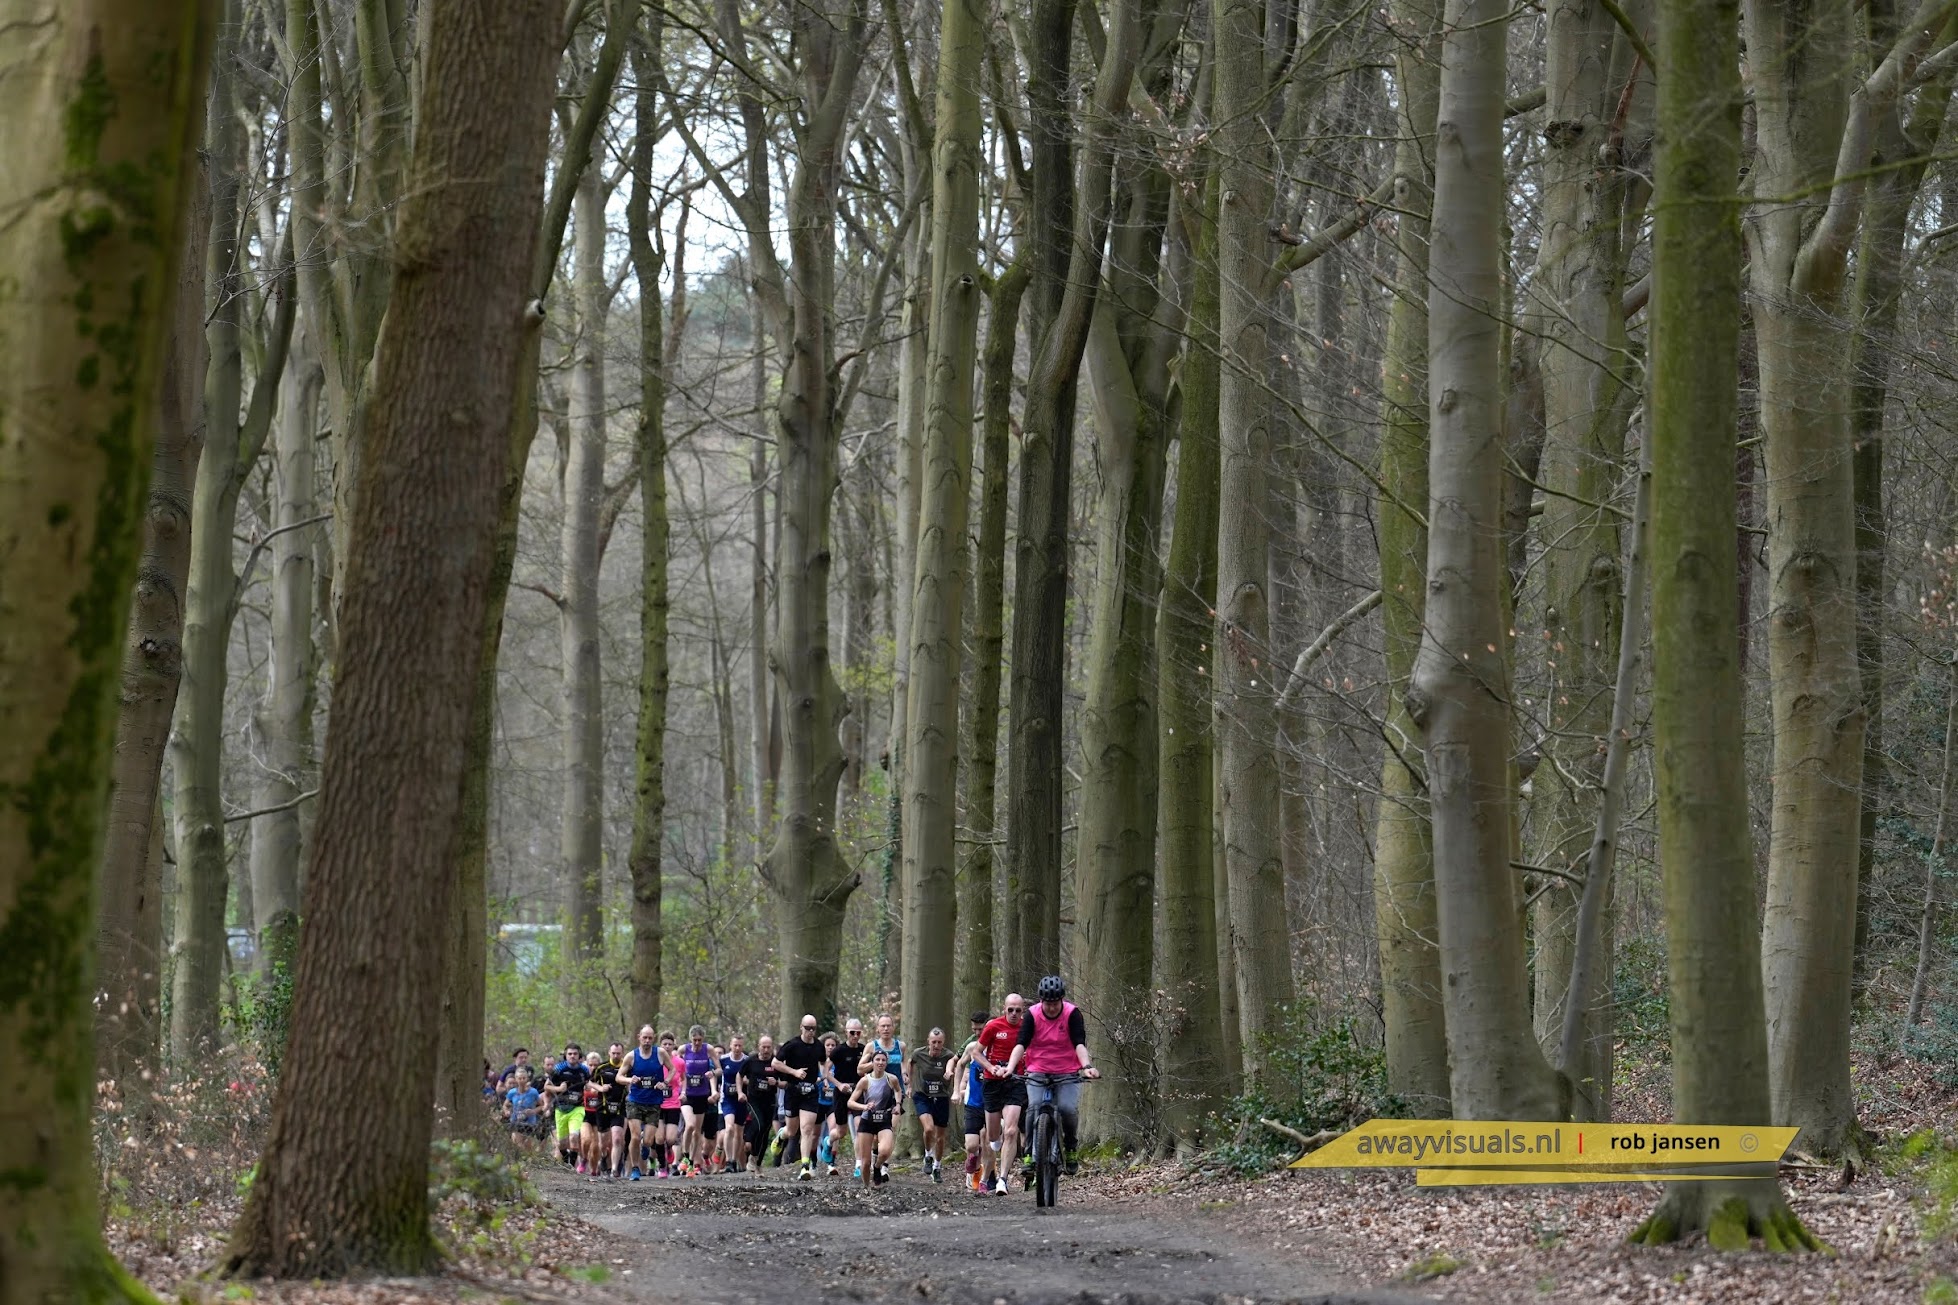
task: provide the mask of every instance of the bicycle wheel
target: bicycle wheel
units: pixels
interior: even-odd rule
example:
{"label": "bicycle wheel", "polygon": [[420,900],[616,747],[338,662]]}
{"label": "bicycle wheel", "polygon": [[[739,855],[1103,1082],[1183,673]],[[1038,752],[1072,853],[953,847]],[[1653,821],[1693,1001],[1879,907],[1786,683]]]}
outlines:
{"label": "bicycle wheel", "polygon": [[1038,1207],[1050,1207],[1056,1204],[1058,1180],[1061,1166],[1058,1119],[1052,1103],[1043,1103],[1036,1121],[1034,1140],[1036,1202]]}

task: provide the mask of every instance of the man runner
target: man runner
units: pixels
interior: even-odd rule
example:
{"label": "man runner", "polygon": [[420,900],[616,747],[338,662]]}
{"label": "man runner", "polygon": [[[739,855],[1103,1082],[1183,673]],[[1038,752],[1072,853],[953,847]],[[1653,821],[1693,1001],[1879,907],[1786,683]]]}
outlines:
{"label": "man runner", "polygon": [[704,1027],[696,1024],[689,1029],[689,1041],[680,1051],[679,1056],[684,1068],[684,1094],[682,1104],[683,1137],[681,1143],[681,1172],[689,1176],[699,1176],[706,1172],[707,1159],[704,1127],[705,1117],[710,1110],[719,1113],[714,1104],[719,1068],[711,1049],[706,1044]]}
{"label": "man runner", "polygon": [[865,1050],[863,1025],[859,1019],[853,1017],[846,1023],[843,1042],[836,1046],[830,1055],[831,1073],[836,1085],[836,1102],[831,1136],[832,1164],[849,1150],[853,1121],[848,1102],[862,1071],[862,1064]]}
{"label": "man runner", "polygon": [[825,1058],[823,1047],[816,1037],[818,1025],[814,1015],[804,1015],[801,1020],[799,1035],[785,1041],[772,1062],[771,1068],[782,1077],[788,1089],[788,1105],[800,1138],[800,1165],[796,1181],[812,1180],[819,1119],[818,1096],[819,1081]]}
{"label": "man runner", "polygon": [[574,1042],[565,1046],[563,1059],[555,1064],[546,1080],[545,1093],[551,1098],[555,1114],[557,1145],[561,1160],[566,1164],[575,1164],[577,1172],[584,1172],[583,1162],[578,1152],[583,1127],[583,1092],[589,1078],[589,1071],[583,1063],[581,1047]]}
{"label": "man runner", "polygon": [[745,1117],[743,1128],[743,1154],[757,1173],[761,1169],[769,1132],[775,1121],[779,1081],[773,1067],[775,1051],[772,1037],[764,1033],[758,1040],[755,1053],[742,1059],[735,1076],[736,1096]]}
{"label": "man runner", "polygon": [[1024,1082],[1013,1077],[1009,1066],[1025,1014],[1026,1002],[1019,993],[1008,994],[1001,1015],[988,1022],[977,1040],[976,1057],[981,1072],[988,1139],[998,1138],[999,1150],[994,1165],[994,1193],[1007,1195],[1006,1174],[1018,1153],[1020,1119],[1028,1100]]}
{"label": "man runner", "polygon": [[[644,1147],[651,1145],[657,1149],[665,1078],[668,1071],[667,1054],[655,1043],[655,1031],[651,1025],[645,1025],[639,1030],[636,1047],[628,1058],[618,1081],[627,1084],[626,1117],[628,1131],[629,1181],[640,1181]],[[649,1125],[654,1136],[650,1139],[646,1136]]]}
{"label": "man runner", "polygon": [[623,1178],[625,1174],[625,1104],[629,1086],[618,1081],[624,1066],[624,1045],[614,1040],[609,1044],[607,1060],[594,1071],[594,1080],[600,1089],[597,1119],[587,1118],[587,1127],[593,1132],[601,1176],[609,1178]]}
{"label": "man runner", "polygon": [[950,1114],[951,1096],[948,1069],[954,1054],[946,1047],[944,1031],[936,1027],[930,1030],[926,1047],[913,1052],[911,1061],[914,1104],[922,1127],[925,1166],[934,1184],[942,1182],[942,1157]]}
{"label": "man runner", "polygon": [[[1008,1065],[1009,1074],[1023,1070],[1030,1075],[1077,1074],[1090,1081],[1099,1077],[1086,1044],[1085,1020],[1079,1008],[1065,1000],[1065,982],[1059,975],[1045,976],[1038,986],[1039,1001],[1022,1022]],[[1052,1097],[1061,1116],[1065,1172],[1071,1176],[1078,1172],[1077,1146],[1080,1081],[1068,1081],[1051,1087],[1022,1079],[1029,1109]]]}

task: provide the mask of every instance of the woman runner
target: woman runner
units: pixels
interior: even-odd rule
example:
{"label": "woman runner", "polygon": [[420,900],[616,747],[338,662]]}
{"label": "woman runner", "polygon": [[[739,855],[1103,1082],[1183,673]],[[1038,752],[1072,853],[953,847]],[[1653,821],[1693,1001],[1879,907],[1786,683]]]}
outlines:
{"label": "woman runner", "polygon": [[864,1057],[870,1071],[856,1081],[846,1106],[858,1119],[855,1142],[857,1168],[864,1186],[881,1185],[889,1180],[888,1163],[894,1146],[894,1117],[899,1099],[897,1081],[887,1073],[888,1060],[884,1052],[873,1049]]}
{"label": "woman runner", "polygon": [[685,1069],[675,1049],[676,1039],[674,1033],[669,1032],[661,1034],[660,1043],[668,1069],[665,1095],[662,1102],[658,1178],[679,1175],[679,1159],[678,1144],[681,1130]]}

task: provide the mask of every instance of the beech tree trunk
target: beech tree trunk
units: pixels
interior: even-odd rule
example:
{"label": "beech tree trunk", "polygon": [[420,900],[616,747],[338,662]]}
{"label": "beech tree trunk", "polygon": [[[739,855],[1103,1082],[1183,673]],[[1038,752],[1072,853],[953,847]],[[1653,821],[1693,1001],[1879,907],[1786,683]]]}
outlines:
{"label": "beech tree trunk", "polygon": [[905,621],[898,632],[908,645],[908,703],[898,721],[907,731],[897,775],[903,797],[902,1035],[909,1046],[922,1047],[932,1027],[957,1029],[961,1013],[953,1007],[957,890],[957,776],[963,621],[969,547],[967,539],[979,317],[984,294],[978,270],[979,200],[983,121],[980,95],[987,17],[978,0],[946,0],[940,39],[930,238],[930,323],[918,527],[915,541],[900,534],[898,557],[915,557]]}
{"label": "beech tree trunk", "polygon": [[142,542],[124,649],[97,915],[96,1039],[98,1076],[117,1085],[127,1114],[141,1115],[148,1092],[144,1070],[153,1068],[161,1049],[163,949],[160,775],[181,672],[185,589],[189,572],[192,489],[201,440],[205,361],[204,310],[205,233],[209,224],[207,179],[193,159],[181,183],[189,193],[171,311],[166,318],[167,345],[157,382],[160,394]]}
{"label": "beech tree trunk", "polygon": [[537,229],[560,9],[548,0],[461,0],[430,15],[425,89],[398,232],[389,333],[377,353],[366,450],[341,599],[341,644],[333,681],[334,725],[328,740],[304,909],[290,1039],[266,1147],[223,1265],[240,1276],[317,1277],[353,1272],[422,1273],[437,1257],[428,1222],[427,1172],[432,1113],[405,1099],[394,1109],[318,1112],[353,1063],[415,1064],[437,1040],[445,948],[428,945],[448,921],[465,767],[495,564],[499,509],[526,333],[535,327],[525,305]]}
{"label": "beech tree trunk", "polygon": [[1215,140],[1220,198],[1218,225],[1220,378],[1219,401],[1220,500],[1214,677],[1225,873],[1245,1072],[1255,1083],[1267,1074],[1269,1044],[1295,994],[1282,872],[1274,676],[1284,674],[1271,649],[1269,589],[1273,468],[1271,380],[1270,295],[1277,285],[1270,226],[1275,216],[1270,135],[1259,109],[1266,104],[1265,7],[1250,0],[1213,0],[1212,36],[1215,65]]}
{"label": "beech tree trunk", "polygon": [[[0,1272],[10,1301],[85,1302],[149,1299],[103,1247],[90,1128],[96,1083],[90,1056],[97,884],[126,620],[135,586],[173,295],[181,284],[180,208],[194,162],[212,20],[210,5],[92,2],[68,5],[0,4],[0,29],[8,32],[0,105],[13,133],[0,177],[0,266],[7,269],[8,291],[0,300],[0,716],[0,947],[10,964],[0,992],[0,1046],[21,1072],[0,1106],[0,1166],[9,1197],[0,1211]],[[185,394],[171,404],[181,419]]]}
{"label": "beech tree trunk", "polygon": [[1375,820],[1374,899],[1389,1088],[1427,1118],[1449,1116],[1448,1067],[1425,763],[1404,701],[1420,641],[1426,594],[1428,471],[1428,362],[1427,278],[1440,64],[1440,12],[1433,0],[1398,0],[1393,13],[1410,38],[1397,49],[1400,141],[1395,154],[1394,204],[1398,212],[1395,293],[1388,314],[1384,362],[1380,478],[1384,489],[1378,528],[1387,701],[1381,785]]}
{"label": "beech tree trunk", "polygon": [[1548,1120],[1560,1109],[1555,1079],[1533,1035],[1513,852],[1507,612],[1508,575],[1503,552],[1504,451],[1501,436],[1501,231],[1503,196],[1502,117],[1508,11],[1494,0],[1450,0],[1445,15],[1437,131],[1429,325],[1430,430],[1427,589],[1424,628],[1405,705],[1425,741],[1452,1107],[1459,1118]]}
{"label": "beech tree trunk", "polygon": [[[1547,756],[1533,776],[1537,863],[1576,876],[1587,862],[1595,829],[1621,625],[1619,524],[1614,514],[1595,506],[1616,498],[1623,454],[1625,344],[1621,306],[1624,259],[1620,217],[1627,179],[1608,159],[1623,147],[1624,125],[1617,117],[1630,67],[1629,48],[1602,4],[1560,5],[1549,17],[1546,69],[1544,231],[1525,312],[1541,343],[1538,359],[1544,415],[1539,477],[1545,487],[1540,527],[1544,602],[1542,627],[1529,629],[1546,647]],[[1534,1027],[1547,1056],[1558,1055],[1576,943],[1579,888],[1569,880],[1552,878],[1537,897],[1532,927],[1535,961]],[[1577,1099],[1609,1107],[1609,1021],[1603,1008],[1587,1014],[1579,1064],[1561,1066],[1566,1074],[1593,1086]],[[1609,889],[1598,939],[1605,945],[1599,973],[1610,974]]]}
{"label": "beech tree trunk", "polygon": [[838,440],[833,345],[836,194],[843,143],[867,40],[865,0],[851,0],[846,9],[797,9],[792,36],[804,90],[796,176],[787,195],[792,275],[789,364],[778,408],[782,526],[778,558],[774,675],[783,700],[783,749],[776,837],[762,872],[779,901],[778,944],[784,972],[779,994],[782,1028],[793,1027],[803,1013],[834,1014],[844,907],[858,877],[837,855],[835,824],[837,789],[843,766],[838,730],[845,704],[829,658],[830,507],[837,480]]}
{"label": "beech tree trunk", "polygon": [[[1654,765],[1665,915],[1673,1058],[1673,1119],[1692,1123],[1757,1124],[1769,1109],[1768,1056],[1743,738],[1745,708],[1737,631],[1734,470],[1742,272],[1739,204],[1741,94],[1736,0],[1658,0],[1660,82],[1656,131],[1649,432],[1652,448],[1653,691]],[[1746,1249],[1750,1235],[1764,1236],[1770,1248],[1802,1244],[1806,1236],[1771,1179],[1672,1184],[1633,1240],[1664,1243],[1703,1230],[1717,1249]]]}
{"label": "beech tree trunk", "polygon": [[639,296],[641,397],[636,441],[642,526],[639,696],[635,746],[636,784],[628,868],[630,874],[632,946],[629,980],[633,1016],[655,1021],[662,1003],[662,859],[665,815],[665,735],[670,667],[668,645],[670,528],[666,503],[666,350],[660,281],[664,260],[652,237],[652,155],[659,133],[655,70],[663,54],[661,12],[648,8],[649,36],[634,46],[636,92],[631,187],[627,213],[630,250]]}
{"label": "beech tree trunk", "polygon": [[230,886],[220,785],[226,657],[240,582],[232,563],[238,496],[266,441],[297,308],[290,286],[278,293],[276,318],[268,324],[259,373],[253,384],[249,409],[244,406],[241,316],[248,303],[240,242],[245,140],[237,109],[236,26],[227,22],[220,30],[209,99],[207,138],[212,197],[206,277],[208,303],[205,438],[195,482],[178,717],[170,738],[179,891],[173,952],[170,1051],[183,1062],[218,1044],[221,983],[226,966],[226,908]]}
{"label": "beech tree trunk", "polygon": [[1004,634],[1003,612],[1012,388],[1021,304],[1030,278],[1030,264],[1019,258],[1002,273],[992,288],[984,360],[980,510],[974,562],[972,696],[964,727],[966,853],[960,858],[957,915],[960,945],[955,1020],[994,1007],[993,976],[998,949],[995,928],[997,813],[997,761]]}
{"label": "beech tree trunk", "polygon": [[[1083,1100],[1081,1137],[1088,1146],[1105,1139],[1152,1142],[1157,1113],[1152,1077],[1159,1041],[1153,975],[1157,886],[1158,740],[1155,653],[1161,573],[1159,534],[1170,418],[1171,367],[1182,339],[1176,280],[1189,280],[1186,246],[1165,246],[1173,209],[1171,178],[1140,149],[1125,152],[1114,201],[1120,207],[1086,348],[1101,478],[1095,517],[1095,580],[1086,654],[1086,693],[1080,718],[1081,788],[1075,863],[1076,959],[1080,988],[1097,1021],[1098,1056],[1112,1081]],[[1182,5],[1146,2],[1112,12],[1104,61],[1116,58],[1116,41],[1140,43],[1144,32],[1181,28]],[[1171,42],[1157,42],[1137,78],[1152,100],[1167,96]]]}
{"label": "beech tree trunk", "polygon": [[1848,371],[1853,345],[1843,311],[1849,256],[1859,221],[1876,115],[1891,111],[1906,73],[1945,22],[1936,5],[1918,9],[1865,82],[1855,72],[1852,5],[1830,0],[1799,10],[1752,0],[1745,7],[1757,129],[1751,188],[1761,196],[1802,195],[1796,202],[1761,202],[1747,226],[1767,479],[1770,573],[1769,667],[1774,727],[1772,826],[1762,944],[1775,1123],[1801,1127],[1800,1145],[1817,1152],[1861,1151],[1848,1063],[1866,705],[1857,654],[1857,532]]}
{"label": "beech tree trunk", "polygon": [[1175,508],[1156,636],[1159,792],[1159,885],[1156,903],[1155,985],[1163,1011],[1156,1062],[1163,1133],[1185,1152],[1200,1144],[1211,1113],[1229,1093],[1236,1067],[1224,1058],[1224,1017],[1219,978],[1217,851],[1214,836],[1214,757],[1209,644],[1214,626],[1218,500],[1218,311],[1215,185],[1203,179],[1204,211],[1199,221],[1181,383]]}
{"label": "beech tree trunk", "polygon": [[313,721],[318,663],[313,631],[317,518],[314,445],[323,373],[304,335],[282,390],[274,444],[274,531],[269,550],[272,561],[272,623],[268,686],[254,718],[259,754],[251,799],[252,809],[268,812],[252,820],[250,860],[256,973],[268,979],[290,969],[299,922],[302,827],[301,797],[315,783]]}
{"label": "beech tree trunk", "polygon": [[603,737],[598,616],[599,529],[604,493],[606,422],[604,343],[607,295],[604,259],[607,187],[593,161],[584,161],[574,208],[574,263],[572,291],[578,334],[571,363],[568,453],[562,471],[564,513],[561,534],[560,626],[563,685],[563,785],[559,853],[566,895],[567,955],[588,958],[603,955],[602,800]]}

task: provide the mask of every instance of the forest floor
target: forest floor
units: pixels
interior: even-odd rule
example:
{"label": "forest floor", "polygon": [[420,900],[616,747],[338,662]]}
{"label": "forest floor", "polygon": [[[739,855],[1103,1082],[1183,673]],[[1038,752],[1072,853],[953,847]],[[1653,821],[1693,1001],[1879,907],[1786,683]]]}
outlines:
{"label": "forest floor", "polygon": [[212,1209],[212,1236],[189,1235],[177,1255],[160,1255],[111,1228],[111,1244],[153,1289],[207,1302],[252,1299],[298,1305],[403,1305],[423,1301],[627,1302],[685,1300],[697,1305],[955,1302],[959,1305],[1144,1305],[1309,1302],[1331,1305],[1507,1305],[1511,1302],[1835,1302],[1942,1305],[1958,1299],[1958,1245],[1924,1237],[1911,1184],[1871,1174],[1844,1193],[1825,1175],[1788,1182],[1794,1207],[1836,1253],[1820,1257],[1716,1254],[1702,1244],[1656,1249],[1627,1247],[1622,1240],[1658,1195],[1648,1186],[1418,1191],[1410,1173],[1331,1174],[1290,1170],[1251,1179],[1197,1176],[1168,1164],[1088,1173],[1064,1183],[1060,1208],[1038,1211],[1029,1193],[976,1198],[949,1173],[943,1186],[900,1164],[887,1188],[866,1191],[844,1177],[795,1184],[786,1170],[689,1180],[597,1181],[542,1167],[532,1178],[540,1203],[530,1208],[446,1207],[442,1231],[458,1259],[440,1278],[341,1284],[212,1283],[193,1276],[221,1247],[220,1212]]}
{"label": "forest floor", "polygon": [[[1512,1302],[1843,1302],[1855,1305],[1958,1305],[1958,1095],[1918,1062],[1858,1063],[1859,1106],[1865,1123],[1888,1141],[1848,1187],[1822,1166],[1783,1173],[1793,1208],[1833,1252],[1828,1255],[1719,1254],[1700,1242],[1656,1250],[1623,1243],[1659,1195],[1648,1185],[1420,1190],[1409,1171],[1282,1171],[1244,1178],[1205,1164],[1096,1165],[1063,1184],[1059,1209],[1038,1211],[1029,1193],[979,1198],[962,1189],[957,1160],[942,1187],[901,1162],[889,1187],[865,1192],[845,1177],[795,1184],[787,1171],[683,1180],[593,1181],[541,1163],[528,1167],[533,1200],[512,1200],[507,1166],[462,1167],[436,1223],[452,1264],[435,1278],[324,1284],[224,1283],[206,1277],[242,1204],[256,1115],[229,1109],[221,1135],[192,1126],[163,1146],[126,1150],[105,1191],[109,1248],[153,1291],[193,1302],[251,1300],[290,1305],[378,1305],[688,1301],[690,1305],[746,1305],[750,1302],[997,1305],[1248,1305],[1286,1301],[1508,1305]],[[1621,1118],[1664,1118],[1661,1064],[1627,1076],[1617,1100]],[[184,1108],[172,1117],[192,1121],[213,1116]]]}

